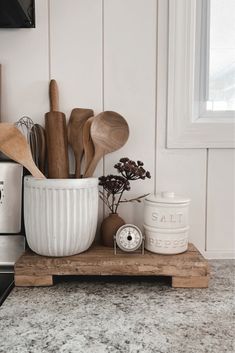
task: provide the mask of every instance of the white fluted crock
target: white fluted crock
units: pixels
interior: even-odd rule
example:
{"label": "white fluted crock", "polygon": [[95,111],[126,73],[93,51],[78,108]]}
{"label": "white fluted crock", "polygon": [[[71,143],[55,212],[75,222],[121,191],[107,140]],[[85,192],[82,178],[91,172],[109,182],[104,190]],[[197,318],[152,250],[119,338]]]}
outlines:
{"label": "white fluted crock", "polygon": [[98,178],[70,179],[36,179],[30,176],[26,176],[24,180],[24,219],[27,242],[32,250],[38,254],[46,256],[68,256],[80,253],[88,249],[94,241],[97,226],[98,210]]}

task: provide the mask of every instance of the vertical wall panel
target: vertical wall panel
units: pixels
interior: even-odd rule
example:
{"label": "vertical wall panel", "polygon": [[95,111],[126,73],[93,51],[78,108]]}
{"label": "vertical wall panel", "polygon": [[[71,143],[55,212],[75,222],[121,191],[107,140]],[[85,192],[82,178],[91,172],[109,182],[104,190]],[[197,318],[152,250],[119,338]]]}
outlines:
{"label": "vertical wall panel", "polygon": [[[96,114],[102,111],[102,44],[102,0],[71,0],[67,1],[61,0],[50,0],[50,56],[51,78],[55,78],[58,82],[60,94],[60,108],[66,115],[68,121],[72,108],[92,108]],[[96,171],[95,175],[99,177],[103,172],[102,160]],[[100,200],[99,213],[99,222],[103,217],[103,207]],[[73,171],[73,158],[70,158],[71,171]]]}
{"label": "vertical wall panel", "polygon": [[167,19],[167,1],[163,0],[158,0],[159,5],[158,41],[158,67],[157,76],[158,80],[157,93],[157,147],[156,170],[156,191],[166,190],[173,191],[191,198],[190,215],[190,240],[203,251],[205,248],[205,235],[206,191],[206,149],[166,149],[166,118],[167,114],[166,110],[167,90],[167,44],[168,40]]}
{"label": "vertical wall panel", "polygon": [[[86,107],[94,109],[96,114],[104,109],[117,111],[127,119],[130,127],[130,139],[122,149],[105,157],[105,165],[101,161],[95,175],[103,175],[103,166],[106,174],[115,172],[112,165],[121,157],[127,156],[133,159],[143,160],[147,169],[151,170],[152,180],[133,183],[132,191],[125,196],[132,197],[155,190],[172,190],[190,197],[192,201],[190,212],[191,240],[202,250],[206,248],[208,256],[219,257],[230,257],[235,246],[234,241],[235,232],[234,217],[235,199],[234,172],[235,150],[210,149],[208,161],[206,149],[166,149],[167,50],[167,0],[37,0],[36,5],[36,29],[0,29],[0,62],[3,66],[2,109],[2,121],[15,121],[24,115],[29,115],[37,122],[44,123],[44,113],[49,110],[48,85],[50,76],[58,80],[60,92],[60,107],[68,116],[73,107]],[[142,226],[143,220],[143,204],[121,204],[120,213],[126,221]],[[156,73],[156,48],[158,53],[158,69]],[[159,22],[157,27],[157,3],[159,14]],[[155,107],[157,103],[157,123],[155,119]],[[103,215],[100,203],[100,221]]]}
{"label": "vertical wall panel", "polygon": [[[68,121],[72,108],[90,108],[94,110],[96,114],[102,111],[102,0],[70,0],[69,2],[62,0],[50,0],[50,76],[58,81],[60,100],[60,108],[66,115]],[[96,174],[100,174],[102,170],[102,162],[100,164]]]}
{"label": "vertical wall panel", "polygon": [[[152,180],[137,181],[132,184],[132,190],[126,197],[138,196],[144,193],[152,192],[154,188],[155,123],[155,106],[156,54],[156,0],[146,0],[104,0],[104,100],[105,110],[113,110],[118,112],[125,117],[128,122],[130,129],[130,135],[129,140],[125,146],[120,150],[110,155],[105,158],[105,174],[114,173],[113,165],[117,162],[120,157],[128,157],[135,160],[142,160],[153,176]],[[142,227],[143,220],[142,211],[143,204],[129,204],[121,205],[119,214],[128,222],[132,222]]]}
{"label": "vertical wall panel", "polygon": [[54,78],[58,81],[60,93],[60,102],[61,108],[66,114],[68,119],[71,111],[74,107],[90,108],[94,109],[97,114],[102,110],[102,0],[71,0],[67,1],[61,0],[50,0],[50,36],[51,58],[51,78]]}
{"label": "vertical wall panel", "polygon": [[213,252],[216,257],[216,253],[222,257],[230,257],[235,254],[235,216],[234,212],[235,208],[235,150],[229,149],[209,149],[208,178],[208,201],[207,224],[207,250],[209,254]]}
{"label": "vertical wall panel", "polygon": [[24,115],[28,115],[36,122],[42,122],[45,111],[48,109],[46,98],[46,84],[49,76],[48,69],[48,0],[36,1],[36,28],[30,29],[0,29],[0,61],[2,65],[2,121],[14,122]]}
{"label": "vertical wall panel", "polygon": [[190,209],[190,239],[200,250],[205,251],[205,224],[206,220],[205,216],[206,204],[206,153],[202,150],[175,150],[170,151],[158,146],[157,173],[157,190],[172,190],[181,195],[189,196],[191,200]]}

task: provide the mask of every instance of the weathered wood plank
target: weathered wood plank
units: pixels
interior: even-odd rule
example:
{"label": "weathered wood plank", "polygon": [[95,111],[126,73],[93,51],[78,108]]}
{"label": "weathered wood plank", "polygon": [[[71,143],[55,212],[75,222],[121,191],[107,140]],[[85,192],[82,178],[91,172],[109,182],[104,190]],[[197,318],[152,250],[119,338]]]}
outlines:
{"label": "weathered wood plank", "polygon": [[14,277],[16,287],[17,286],[49,286],[53,285],[53,276],[49,275],[45,276],[29,276],[19,275],[15,275],[15,279]]}
{"label": "weathered wood plank", "polygon": [[182,277],[177,277],[173,276],[172,279],[172,287],[177,288],[207,288],[208,286],[209,280],[209,276],[200,276]]}
{"label": "weathered wood plank", "polygon": [[29,250],[18,260],[15,266],[15,276],[39,276],[43,277],[57,275],[110,275],[151,276],[158,276],[189,277],[193,276],[198,277],[207,276],[208,272],[208,263],[191,243],[188,251],[182,254],[174,255],[162,255],[156,254],[146,251],[144,255],[134,253],[130,254],[121,252],[114,256],[113,249],[99,246],[94,246],[84,253],[67,257],[46,257],[38,255]]}

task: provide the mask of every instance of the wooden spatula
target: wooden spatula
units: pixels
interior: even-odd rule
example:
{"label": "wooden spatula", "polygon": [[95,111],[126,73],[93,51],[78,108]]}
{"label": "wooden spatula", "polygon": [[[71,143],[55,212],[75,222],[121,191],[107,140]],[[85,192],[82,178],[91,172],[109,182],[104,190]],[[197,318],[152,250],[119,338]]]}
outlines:
{"label": "wooden spatula", "polygon": [[90,117],[85,123],[83,129],[83,136],[84,154],[84,174],[85,174],[94,156],[95,151],[94,144],[91,137],[90,131],[92,122],[93,122],[94,118],[95,117]]}
{"label": "wooden spatula", "polygon": [[58,88],[57,84],[55,80],[51,80],[49,88],[50,104],[50,112],[46,113],[45,118],[45,128],[47,149],[48,165],[48,178],[68,178],[69,176],[68,146],[67,132],[66,119],[64,114],[58,111],[59,109],[59,97]]}
{"label": "wooden spatula", "polygon": [[85,177],[91,177],[93,174],[98,163],[102,157],[106,154],[117,150],[121,148],[125,144],[128,139],[129,135],[129,128],[127,123],[125,119],[119,114],[115,112],[111,111],[105,111],[107,112],[100,113],[94,120],[91,126],[91,137],[93,141],[95,148],[95,154],[85,174]]}
{"label": "wooden spatula", "polygon": [[81,164],[82,156],[84,151],[83,140],[83,129],[84,125],[88,118],[89,118],[94,115],[94,111],[90,109],[76,108],[72,110],[68,125],[68,141],[72,148],[74,153],[76,166],[75,173],[76,178],[80,178],[81,176]]}
{"label": "wooden spatula", "polygon": [[42,174],[33,161],[31,151],[26,139],[22,133],[12,124],[8,123],[0,123],[0,150],[10,158],[15,161],[22,165],[36,178],[44,178],[46,177]]}

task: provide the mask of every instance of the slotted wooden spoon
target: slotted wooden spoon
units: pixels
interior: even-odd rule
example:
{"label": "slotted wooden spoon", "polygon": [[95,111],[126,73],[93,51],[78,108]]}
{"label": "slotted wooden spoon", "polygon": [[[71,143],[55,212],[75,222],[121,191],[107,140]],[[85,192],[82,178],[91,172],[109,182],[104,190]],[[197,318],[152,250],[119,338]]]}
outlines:
{"label": "slotted wooden spoon", "polygon": [[88,118],[94,115],[94,111],[90,109],[76,108],[72,110],[68,125],[68,141],[71,146],[74,153],[76,165],[75,175],[77,179],[81,177],[81,162],[84,150],[83,141],[83,129],[84,125]]}
{"label": "slotted wooden spoon", "polygon": [[35,178],[46,178],[40,171],[35,164],[32,157],[31,151],[26,139],[22,133],[12,124],[8,123],[0,123],[0,150],[6,155],[13,160],[24,166]]}
{"label": "slotted wooden spoon", "polygon": [[119,114],[115,112],[111,111],[106,111],[101,113],[96,117],[92,123],[90,132],[95,148],[95,154],[85,174],[85,177],[91,177],[93,174],[100,159],[106,154],[110,153],[119,149],[125,144],[128,139],[129,135],[129,128],[127,123],[125,119]]}

